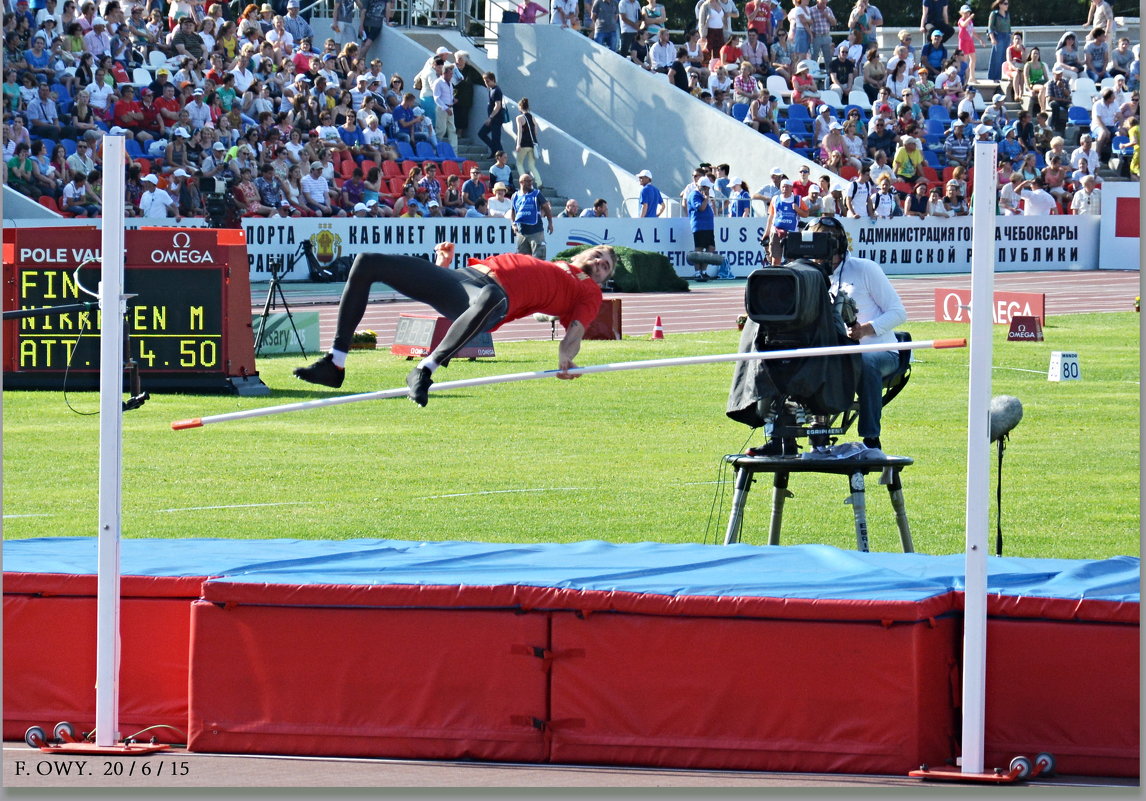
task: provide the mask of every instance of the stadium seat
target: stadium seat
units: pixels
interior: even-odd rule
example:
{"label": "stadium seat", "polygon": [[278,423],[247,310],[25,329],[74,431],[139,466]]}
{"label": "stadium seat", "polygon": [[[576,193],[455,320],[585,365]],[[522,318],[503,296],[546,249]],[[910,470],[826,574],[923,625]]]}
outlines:
{"label": "stadium seat", "polygon": [[135,67],[132,73],[132,84],[138,88],[146,87],[150,85],[153,79],[152,75],[148,70],[141,67]]}
{"label": "stadium seat", "polygon": [[853,109],[858,111],[862,122],[866,124],[869,114],[869,108],[857,105],[849,102],[842,110],[841,117],[846,118]]}
{"label": "stadium seat", "polygon": [[413,168],[421,166],[420,162],[412,158],[410,159],[404,159],[401,164],[401,172],[403,177],[408,177]]}
{"label": "stadium seat", "polygon": [[924,163],[936,170],[943,168],[938,152],[928,149],[924,149],[923,151]]}
{"label": "stadium seat", "polygon": [[778,75],[771,75],[767,77],[765,86],[768,90],[770,95],[783,99],[790,97],[792,91],[782,76]]}
{"label": "stadium seat", "polygon": [[820,98],[823,103],[828,105],[837,115],[844,107],[843,100],[838,92],[830,89],[820,91]]}
{"label": "stadium seat", "polygon": [[419,141],[415,146],[414,150],[416,157],[424,161],[436,162],[440,161],[441,157],[437,153],[432,145],[426,141]]}
{"label": "stadium seat", "polygon": [[1092,96],[1099,90],[1093,79],[1084,75],[1069,81],[1072,93],[1084,93]]}
{"label": "stadium seat", "polygon": [[1073,105],[1068,108],[1068,124],[1072,124],[1081,129],[1086,129],[1081,132],[1088,132],[1090,123],[1091,115],[1089,108]]}
{"label": "stadium seat", "polygon": [[369,174],[369,171],[374,168],[379,166],[375,161],[368,159],[364,159],[360,162],[360,166],[362,167],[364,174]]}
{"label": "stadium seat", "polygon": [[151,71],[156,71],[160,68],[167,67],[167,57],[163,52],[157,49],[152,49],[148,55],[148,63],[147,68]]}
{"label": "stadium seat", "polygon": [[458,161],[446,159],[440,162],[440,172],[443,177],[448,177],[452,175],[456,175],[460,177],[468,177],[462,175]]}
{"label": "stadium seat", "polygon": [[931,183],[935,183],[939,182],[939,175],[936,168],[925,162],[920,168],[922,175]]}
{"label": "stadium seat", "polygon": [[141,170],[140,172],[141,176],[147,175],[151,172],[152,162],[148,158],[140,157],[133,157],[136,164],[140,166]]}
{"label": "stadium seat", "polygon": [[789,107],[788,112],[788,118],[790,122],[793,118],[811,121],[811,115],[806,106],[802,104],[796,104]]}
{"label": "stadium seat", "polygon": [[393,160],[387,159],[381,163],[382,175],[387,178],[401,177],[401,171],[399,163]]}
{"label": "stadium seat", "polygon": [[458,162],[462,161],[457,155],[452,146],[449,142],[443,140],[439,140],[437,151],[437,157],[442,160],[449,160]]}
{"label": "stadium seat", "polygon": [[851,165],[844,165],[840,167],[839,172],[840,177],[850,181],[859,175],[859,170],[855,167]]}
{"label": "stadium seat", "polygon": [[866,118],[867,114],[867,110],[870,110],[872,103],[865,91],[853,89],[848,93],[848,106],[853,105],[861,109]]}
{"label": "stadium seat", "polygon": [[339,165],[339,171],[342,177],[347,178],[352,177],[353,172],[357,165],[353,159],[354,158],[344,158]]}
{"label": "stadium seat", "polygon": [[43,195],[38,198],[38,201],[41,205],[50,210],[65,217],[71,217],[75,215],[62,211],[59,207],[55,198],[47,195]]}
{"label": "stadium seat", "polygon": [[406,181],[404,177],[399,176],[388,179],[389,193],[395,196],[401,196],[403,193],[403,188]]}
{"label": "stadium seat", "polygon": [[137,159],[145,156],[145,154],[137,141],[133,139],[125,137],[125,150],[128,155],[135,159]]}
{"label": "stadium seat", "polygon": [[[400,140],[395,143],[395,144],[399,157],[404,161],[416,161],[418,158],[413,147],[407,142]],[[405,171],[408,175],[408,170]]]}
{"label": "stadium seat", "polygon": [[62,138],[59,143],[64,146],[66,155],[69,156],[73,155],[76,151],[76,142],[74,139]]}
{"label": "stadium seat", "polygon": [[463,174],[468,176],[469,173],[472,168],[477,167],[480,169],[480,165],[474,160],[467,159],[461,163],[461,170]]}
{"label": "stadium seat", "polygon": [[733,104],[730,114],[736,121],[743,121],[749,109],[749,104],[741,102]]}

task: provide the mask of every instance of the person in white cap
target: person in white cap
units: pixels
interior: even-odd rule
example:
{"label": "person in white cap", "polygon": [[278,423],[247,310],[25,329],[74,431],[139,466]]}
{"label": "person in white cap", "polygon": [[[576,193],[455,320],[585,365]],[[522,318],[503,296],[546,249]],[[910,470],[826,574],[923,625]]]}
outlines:
{"label": "person in white cap", "polygon": [[815,145],[819,145],[827,134],[831,123],[836,120],[827,104],[820,104],[817,108],[817,114],[813,121],[813,139]]}
{"label": "person in white cap", "polygon": [[111,56],[111,38],[107,31],[107,25],[104,18],[97,16],[92,21],[92,30],[84,36],[84,50],[91,53],[96,63],[100,62],[104,56]]}
{"label": "person in white cap", "polygon": [[652,174],[647,168],[637,174],[641,187],[639,198],[640,207],[638,216],[642,218],[660,217],[666,207],[663,196],[652,182]]}
{"label": "person in white cap", "polygon": [[287,14],[284,20],[284,27],[293,37],[295,41],[301,42],[302,39],[308,39],[313,41],[314,37],[313,31],[307,20],[300,16],[300,4],[299,0],[288,0],[287,5]]}
{"label": "person in white cap", "polygon": [[807,215],[807,211],[800,197],[794,193],[792,182],[785,178],[780,181],[780,192],[770,203],[764,235],[768,242],[768,255],[773,266],[778,266],[783,262],[784,240],[798,229],[799,220]]}
{"label": "person in white cap", "polygon": [[766,206],[770,206],[772,199],[781,193],[781,182],[785,179],[785,174],[782,168],[776,167],[771,170],[771,183],[764,186],[757,192],[752,195],[752,199],[762,201]]}
{"label": "person in white cap", "polygon": [[158,179],[153,173],[142,177],[144,192],[141,196],[139,202],[142,217],[149,218],[165,218],[173,215],[176,204],[167,191],[158,188]]}
{"label": "person in white cap", "polygon": [[958,49],[968,55],[968,65],[967,78],[968,82],[974,80],[976,63],[976,45],[984,47],[984,40],[975,32],[974,23],[974,12],[971,6],[964,3],[960,8],[960,16],[957,22],[958,30]]}
{"label": "person in white cap", "polygon": [[[713,182],[705,175],[696,180],[696,185],[685,198],[685,205],[689,218],[695,252],[715,253],[715,214],[713,202],[710,196],[713,188]],[[708,278],[707,273],[697,264],[694,279],[704,281]]]}

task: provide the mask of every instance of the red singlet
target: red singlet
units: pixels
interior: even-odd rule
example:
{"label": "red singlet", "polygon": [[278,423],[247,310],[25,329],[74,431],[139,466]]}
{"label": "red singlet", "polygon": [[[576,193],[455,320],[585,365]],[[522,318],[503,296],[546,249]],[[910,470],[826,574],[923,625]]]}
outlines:
{"label": "red singlet", "polygon": [[596,318],[603,298],[600,287],[586,274],[579,269],[565,262],[549,262],[527,255],[512,253],[489,258],[479,262],[489,267],[508,296],[509,308],[501,324],[537,313],[556,315],[567,329],[573,321],[580,321],[586,330]]}

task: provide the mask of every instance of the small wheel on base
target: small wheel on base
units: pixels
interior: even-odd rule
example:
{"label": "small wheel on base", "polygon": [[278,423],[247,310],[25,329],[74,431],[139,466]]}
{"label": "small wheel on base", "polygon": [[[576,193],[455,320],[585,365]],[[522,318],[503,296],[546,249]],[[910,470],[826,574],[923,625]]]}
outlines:
{"label": "small wheel on base", "polygon": [[1017,780],[1022,780],[1027,778],[1032,772],[1032,764],[1029,758],[1022,756],[1015,756],[1010,763],[1010,771],[1014,773]]}
{"label": "small wheel on base", "polygon": [[1055,761],[1053,755],[1047,752],[1040,752],[1035,759],[1035,765],[1040,767],[1040,771],[1039,775],[1048,777],[1054,775],[1055,765]]}
{"label": "small wheel on base", "polygon": [[24,741],[30,748],[37,749],[47,746],[47,739],[45,730],[39,726],[32,726],[27,729],[24,736]]}
{"label": "small wheel on base", "polygon": [[66,721],[63,721],[56,724],[53,730],[53,739],[58,741],[71,742],[76,742],[77,740],[75,729],[71,723]]}

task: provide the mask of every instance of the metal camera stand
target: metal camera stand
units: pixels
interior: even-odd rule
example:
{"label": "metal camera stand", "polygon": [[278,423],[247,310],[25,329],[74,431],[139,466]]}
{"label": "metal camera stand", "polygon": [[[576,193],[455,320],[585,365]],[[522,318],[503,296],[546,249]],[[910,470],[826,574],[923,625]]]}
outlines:
{"label": "metal camera stand", "polygon": [[271,279],[263,310],[260,317],[259,327],[255,343],[255,357],[259,356],[268,317],[271,311],[276,308],[276,296],[280,300],[304,359],[307,357],[302,339],[293,320],[293,316],[281,285],[281,274],[287,269],[291,269],[302,255],[302,244],[291,259],[289,266],[284,266],[284,257],[268,260],[271,270]]}

